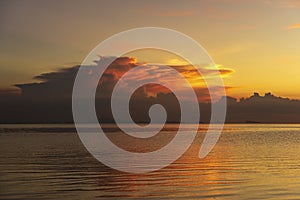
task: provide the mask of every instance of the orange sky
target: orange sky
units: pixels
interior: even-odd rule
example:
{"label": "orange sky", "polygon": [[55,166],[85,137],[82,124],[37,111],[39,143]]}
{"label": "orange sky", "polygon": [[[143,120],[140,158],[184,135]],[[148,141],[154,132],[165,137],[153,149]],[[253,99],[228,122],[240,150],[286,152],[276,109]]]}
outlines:
{"label": "orange sky", "polygon": [[[215,1],[150,1],[97,1],[91,0],[86,2],[65,0],[59,1],[14,1],[2,0],[0,4],[0,37],[1,41],[0,50],[0,88],[11,88],[14,83],[32,82],[32,77],[44,72],[49,72],[81,62],[90,50],[100,42],[114,34],[132,28],[150,26],[155,26],[175,29],[190,36],[202,44],[218,65],[235,71],[225,79],[226,85],[230,86],[229,95],[237,97],[248,96],[255,91],[262,92],[272,92],[277,95],[300,99],[300,80],[298,76],[300,72],[300,2],[296,0],[281,1],[277,0],[269,0],[239,1],[235,0]],[[174,64],[180,61],[159,53],[141,53],[135,52],[134,56],[141,62],[156,62]]]}

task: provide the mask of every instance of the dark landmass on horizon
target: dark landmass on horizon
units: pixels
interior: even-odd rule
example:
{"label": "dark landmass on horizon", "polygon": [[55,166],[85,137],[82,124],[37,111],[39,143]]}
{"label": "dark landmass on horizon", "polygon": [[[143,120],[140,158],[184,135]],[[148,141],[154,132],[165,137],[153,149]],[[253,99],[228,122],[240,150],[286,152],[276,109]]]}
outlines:
{"label": "dark landmass on horizon", "polygon": [[[8,123],[73,123],[72,108],[72,93],[73,85],[79,66],[73,66],[73,67],[60,70],[56,72],[47,73],[34,77],[41,82],[24,84],[15,84],[21,90],[20,94],[3,91],[0,91],[0,123],[4,124]],[[227,110],[226,123],[300,123],[300,100],[293,100],[275,96],[270,93],[266,93],[263,97],[256,93],[254,93],[251,97],[247,98],[236,99],[231,97],[224,97],[219,100],[222,101],[226,98],[227,102]],[[160,93],[154,97],[150,97],[145,94],[145,88],[141,87],[134,93],[130,102],[130,113],[134,121],[138,123],[149,123],[150,119],[148,115],[149,108],[154,104],[161,104],[166,110],[168,115],[167,119],[167,123],[176,123],[180,122],[180,109],[178,101],[173,93]],[[112,90],[121,75],[136,65],[130,61],[130,58],[122,57],[114,61],[107,72],[105,72],[100,81],[96,95],[96,106],[97,114],[102,113],[98,117],[100,123],[114,123],[110,107],[110,99]],[[200,117],[200,123],[209,123],[210,117],[211,103],[203,102],[199,103],[201,119]],[[92,69],[92,66],[86,66],[86,71],[88,75]],[[218,105],[219,101],[214,103]],[[158,87],[154,85],[153,88]]]}

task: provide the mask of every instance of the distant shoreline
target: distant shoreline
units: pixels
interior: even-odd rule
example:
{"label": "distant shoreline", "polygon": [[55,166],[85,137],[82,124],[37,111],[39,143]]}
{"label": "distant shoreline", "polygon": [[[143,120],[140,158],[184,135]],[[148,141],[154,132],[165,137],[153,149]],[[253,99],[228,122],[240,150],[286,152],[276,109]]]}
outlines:
{"label": "distant shoreline", "polygon": [[[246,122],[227,122],[223,124],[300,124],[300,122],[262,122],[248,121]],[[39,125],[46,124],[50,124],[48,125],[55,124],[67,124],[74,125],[74,123],[72,122],[48,122],[50,123],[45,122],[41,122],[25,123],[13,122],[11,123],[0,123],[0,125],[5,125],[24,124],[24,125],[35,124]],[[164,124],[180,124],[180,122],[168,122]],[[114,124],[116,123],[110,122],[104,122],[100,124]],[[211,124],[211,123],[205,122],[201,122],[198,124]],[[135,123],[138,124],[149,124],[145,122],[141,122],[139,123]],[[181,123],[184,124],[194,124],[192,123]],[[127,124],[125,121],[123,124]],[[214,124],[220,124],[218,123],[212,123]],[[88,124],[90,123],[85,123]]]}

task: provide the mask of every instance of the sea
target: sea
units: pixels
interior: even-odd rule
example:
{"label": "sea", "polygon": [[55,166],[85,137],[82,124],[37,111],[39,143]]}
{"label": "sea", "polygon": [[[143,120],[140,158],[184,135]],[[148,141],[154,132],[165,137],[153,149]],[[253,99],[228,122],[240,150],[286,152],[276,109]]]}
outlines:
{"label": "sea", "polygon": [[[85,148],[72,124],[1,124],[0,131],[0,199],[138,199],[275,199],[300,199],[300,124],[226,124],[223,130],[218,142],[210,153],[204,158],[200,159],[198,156],[200,147],[208,127],[208,124],[189,124],[185,125],[187,135],[191,127],[198,126],[198,132],[193,143],[181,157],[168,166],[153,172],[138,174],[127,173],[113,169],[103,164],[93,157]],[[136,139],[128,136],[112,124],[104,124],[105,135],[115,144],[131,152],[142,152],[155,151],[166,145],[173,139],[177,132],[179,124],[168,124],[156,135],[147,139]]]}

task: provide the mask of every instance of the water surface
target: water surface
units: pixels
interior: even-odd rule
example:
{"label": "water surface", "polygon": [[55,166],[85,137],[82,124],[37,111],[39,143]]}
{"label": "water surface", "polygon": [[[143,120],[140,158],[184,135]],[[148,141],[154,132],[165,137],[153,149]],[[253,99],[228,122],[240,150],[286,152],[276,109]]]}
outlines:
{"label": "water surface", "polygon": [[[207,125],[200,125],[199,132],[193,144],[181,158],[169,166],[159,171],[141,175],[124,173],[109,168],[98,162],[85,150],[72,125],[0,125],[0,199],[7,199],[129,199],[138,198],[153,199],[157,198],[170,199],[300,199],[300,125],[275,124],[227,124],[218,143],[210,154],[205,159],[198,159],[198,153]],[[128,150],[136,152],[145,152],[159,149],[172,139],[178,128],[178,124],[170,124],[158,135],[147,141],[130,138],[120,133],[119,129],[105,124],[108,137],[116,144]],[[190,125],[186,125],[187,135],[188,131]]]}

